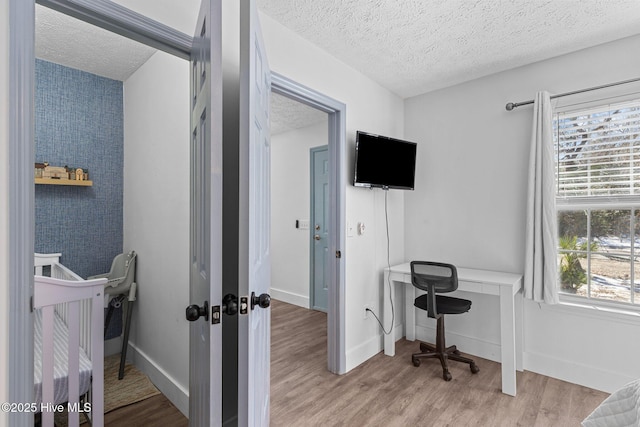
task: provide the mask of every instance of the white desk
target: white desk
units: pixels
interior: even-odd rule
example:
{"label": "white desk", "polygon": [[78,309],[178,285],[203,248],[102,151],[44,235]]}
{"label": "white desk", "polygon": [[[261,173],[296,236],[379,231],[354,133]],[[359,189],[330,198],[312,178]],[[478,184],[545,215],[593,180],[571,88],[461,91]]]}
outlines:
{"label": "white desk", "polygon": [[[522,276],[515,274],[457,267],[459,285],[457,290],[498,296],[500,301],[501,356],[502,374],[502,389],[503,393],[516,396],[516,369],[522,371],[522,298],[518,295],[522,285]],[[415,308],[413,304],[415,297],[415,289],[411,282],[410,262],[384,269],[384,281],[383,285],[384,303],[382,324],[387,325],[391,322],[391,300],[396,307],[394,292],[390,292],[390,287],[388,283],[404,285],[405,295],[405,316],[404,323],[406,340],[415,341]],[[389,334],[384,336],[384,351],[387,356],[395,356],[395,326],[391,324],[391,330]]]}

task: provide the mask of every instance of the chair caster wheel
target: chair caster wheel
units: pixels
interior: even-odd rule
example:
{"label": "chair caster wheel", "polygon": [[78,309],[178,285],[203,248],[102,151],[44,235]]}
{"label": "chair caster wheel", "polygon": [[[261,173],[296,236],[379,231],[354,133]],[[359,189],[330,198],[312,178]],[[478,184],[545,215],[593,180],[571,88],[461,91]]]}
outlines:
{"label": "chair caster wheel", "polygon": [[413,357],[412,362],[415,367],[419,367],[421,363],[419,359],[415,358],[414,359]]}
{"label": "chair caster wheel", "polygon": [[452,380],[452,376],[448,371],[444,371],[446,372],[443,372],[443,379],[446,381],[450,381]]}
{"label": "chair caster wheel", "polygon": [[470,370],[472,374],[474,374],[478,373],[480,369],[478,367],[475,363],[471,363],[470,366]]}

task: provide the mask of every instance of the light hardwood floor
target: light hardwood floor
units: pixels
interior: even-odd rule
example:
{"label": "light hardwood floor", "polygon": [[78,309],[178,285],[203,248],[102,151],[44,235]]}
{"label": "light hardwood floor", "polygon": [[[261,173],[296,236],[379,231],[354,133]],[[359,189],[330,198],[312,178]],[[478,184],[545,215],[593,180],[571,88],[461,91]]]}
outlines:
{"label": "light hardwood floor", "polygon": [[[475,357],[480,370],[478,374],[471,374],[467,365],[452,363],[450,368],[454,380],[448,382],[442,381],[440,364],[436,361],[424,361],[418,369],[412,365],[410,355],[418,349],[417,342],[398,341],[396,345],[396,357],[390,358],[381,353],[341,377],[330,373],[326,370],[326,314],[305,309],[278,301],[272,301],[271,390],[271,426],[299,427],[314,426],[429,426],[473,426],[576,427],[608,394],[529,372],[518,372],[517,398],[501,394],[500,364]],[[105,426],[188,426],[188,421],[164,396],[160,395],[109,413],[105,418]]]}
{"label": "light hardwood floor", "polygon": [[426,360],[417,368],[412,365],[410,354],[418,351],[418,342],[409,342],[403,339],[396,343],[396,356],[392,358],[380,353],[343,376],[330,374],[326,368],[326,314],[277,301],[272,303],[271,389],[271,426],[528,426],[579,426],[581,421],[606,398],[608,394],[529,372],[517,372],[517,397],[501,394],[500,364],[475,357],[481,372],[472,375],[467,364],[452,363],[449,368],[454,380],[447,382],[443,381],[440,363],[435,360]]}

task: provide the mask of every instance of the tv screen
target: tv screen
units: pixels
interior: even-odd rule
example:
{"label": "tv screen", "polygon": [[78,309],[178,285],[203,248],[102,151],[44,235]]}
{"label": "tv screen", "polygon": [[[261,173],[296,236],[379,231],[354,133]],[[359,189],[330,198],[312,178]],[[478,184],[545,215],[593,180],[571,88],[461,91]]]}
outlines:
{"label": "tv screen", "polygon": [[414,190],[416,154],[416,143],[358,131],[356,137],[355,171],[354,186],[365,187],[378,187],[386,189],[401,189]]}

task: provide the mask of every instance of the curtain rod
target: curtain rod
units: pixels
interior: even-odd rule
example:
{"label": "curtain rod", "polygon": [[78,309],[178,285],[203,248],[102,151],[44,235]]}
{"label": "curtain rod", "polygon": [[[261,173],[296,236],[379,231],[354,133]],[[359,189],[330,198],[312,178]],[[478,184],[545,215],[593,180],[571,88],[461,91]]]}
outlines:
{"label": "curtain rod", "polygon": [[[550,96],[550,99],[553,99],[570,95],[596,90],[619,85],[640,81],[640,77],[632,79],[603,85],[580,90],[578,90]],[[527,101],[516,103],[507,103],[505,107],[507,111],[511,111],[517,107],[534,103],[534,100]]]}

